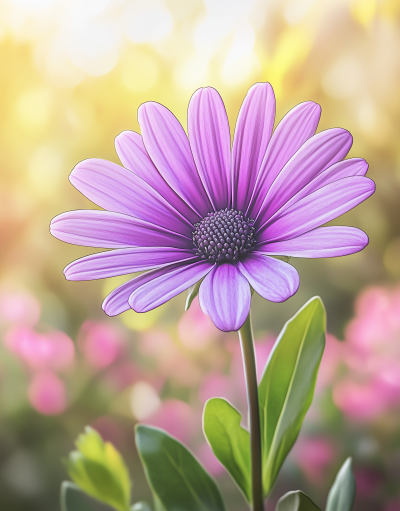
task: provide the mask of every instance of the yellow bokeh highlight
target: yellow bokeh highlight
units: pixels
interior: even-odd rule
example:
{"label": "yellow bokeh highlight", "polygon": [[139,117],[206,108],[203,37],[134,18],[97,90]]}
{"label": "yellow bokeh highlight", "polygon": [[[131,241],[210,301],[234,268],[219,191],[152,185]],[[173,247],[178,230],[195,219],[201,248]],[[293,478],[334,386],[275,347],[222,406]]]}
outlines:
{"label": "yellow bokeh highlight", "polygon": [[162,306],[145,313],[137,313],[132,310],[127,311],[121,315],[121,319],[125,326],[132,330],[139,331],[143,331],[148,329],[156,324],[163,312]]}
{"label": "yellow bokeh highlight", "polygon": [[377,0],[357,0],[352,3],[351,8],[351,12],[354,18],[362,25],[367,28],[371,25],[375,17],[377,10]]}
{"label": "yellow bokeh highlight", "polygon": [[124,59],[121,66],[121,81],[127,89],[135,93],[142,93],[151,89],[156,84],[159,74],[157,64],[153,58],[140,51],[130,52]]}
{"label": "yellow bokeh highlight", "polygon": [[[143,331],[153,326],[160,318],[168,305],[165,304],[145,313],[138,313],[132,310],[129,310],[121,314],[120,318],[125,326],[132,330],[139,331]],[[106,280],[103,285],[103,294],[104,298],[116,288],[136,276],[137,274],[131,275],[127,275],[110,278]]]}
{"label": "yellow bokeh highlight", "polygon": [[310,50],[312,43],[312,38],[310,33],[300,28],[288,29],[281,34],[277,42],[275,50],[271,59],[266,61],[263,74],[265,79],[273,84],[276,97],[281,97],[283,93],[283,82],[288,72],[299,67],[305,60]]}
{"label": "yellow bokeh highlight", "polygon": [[25,128],[29,130],[36,130],[45,128],[50,119],[54,102],[53,96],[50,90],[45,88],[39,88],[35,89],[29,90],[22,94],[18,100],[15,107],[15,116],[17,121]]}

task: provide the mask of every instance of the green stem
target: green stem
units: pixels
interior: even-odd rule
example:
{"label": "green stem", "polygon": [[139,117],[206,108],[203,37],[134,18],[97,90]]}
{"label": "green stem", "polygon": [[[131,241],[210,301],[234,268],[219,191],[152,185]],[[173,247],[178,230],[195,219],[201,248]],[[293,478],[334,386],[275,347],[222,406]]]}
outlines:
{"label": "green stem", "polygon": [[250,312],[239,333],[244,367],[249,413],[249,422],[251,453],[251,460],[252,502],[252,511],[264,511],[262,483],[262,463],[261,440],[260,421],[256,364]]}

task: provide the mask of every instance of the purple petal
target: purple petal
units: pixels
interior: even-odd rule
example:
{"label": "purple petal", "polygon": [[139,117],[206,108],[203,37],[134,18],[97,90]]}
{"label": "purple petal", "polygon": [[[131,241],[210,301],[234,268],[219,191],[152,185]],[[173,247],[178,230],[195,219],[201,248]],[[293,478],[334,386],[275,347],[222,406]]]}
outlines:
{"label": "purple petal", "polygon": [[259,213],[258,221],[261,226],[294,195],[325,169],[344,158],[350,149],[352,142],[351,134],[347,131],[339,128],[334,128],[319,133],[308,140],[295,154],[285,166],[272,184],[267,194]]}
{"label": "purple petal", "polygon": [[254,189],[254,193],[248,211],[248,215],[252,218],[256,217],[265,198],[266,193],[277,176],[290,159],[310,137],[314,135],[317,128],[321,113],[321,109],[319,105],[313,102],[305,102],[298,105],[288,112],[278,125],[273,134],[261,166]]}
{"label": "purple petal", "polygon": [[210,316],[216,327],[223,331],[237,331],[242,327],[250,311],[251,294],[249,284],[234,264],[223,264],[215,267],[205,278],[201,284],[199,292],[199,297],[200,305],[203,311]]}
{"label": "purple petal", "polygon": [[130,171],[106,160],[90,159],[81,162],[75,167],[70,176],[71,183],[83,194],[93,202],[104,209],[132,216],[183,234],[190,237],[194,227],[159,194],[153,188],[137,175]]}
{"label": "purple petal", "polygon": [[116,137],[115,142],[116,151],[123,165],[144,180],[172,205],[179,212],[192,223],[198,222],[200,218],[175,192],[166,182],[157,169],[150,158],[145,148],[141,135],[135,132],[129,131],[125,131]]}
{"label": "purple petal", "polygon": [[[134,279],[136,286],[129,298],[130,307],[137,312],[146,312],[159,306],[181,293],[200,280],[210,271],[213,265],[208,261],[197,261],[189,264],[189,262],[176,264],[171,267],[164,268],[147,273]],[[150,280],[149,273],[153,274]]]}
{"label": "purple petal", "polygon": [[181,125],[174,115],[166,107],[154,102],[148,102],[141,105],[138,111],[138,117],[146,150],[160,173],[173,190],[178,194],[202,217],[213,209],[196,168],[191,151],[188,139]]}
{"label": "purple petal", "polygon": [[346,178],[333,182],[302,199],[286,210],[270,224],[265,226],[257,234],[258,243],[277,240],[275,241],[287,240],[309,231],[324,224],[350,210],[369,197],[375,191],[375,185],[373,181],[368,178],[359,176]]}
{"label": "purple petal", "polygon": [[194,93],[190,101],[188,111],[188,129],[190,144],[195,162],[202,181],[215,210],[220,210],[230,205],[231,189],[230,164],[230,133],[228,120],[224,104],[218,92],[214,88],[209,87],[199,89]]}
{"label": "purple petal", "polygon": [[145,221],[118,213],[94,210],[80,210],[63,213],[54,218],[51,223],[50,228],[51,234],[62,241],[78,245],[103,248],[124,248],[136,246],[146,247],[151,246],[159,246],[181,248],[187,249],[192,248],[192,241],[186,237]]}
{"label": "purple petal", "polygon": [[275,118],[275,98],[273,90],[269,83],[257,83],[250,88],[244,100],[239,113],[236,125],[233,143],[232,154],[233,180],[233,207],[245,211],[247,207],[266,151],[270,140]]}
{"label": "purple petal", "polygon": [[363,176],[367,173],[368,165],[364,159],[356,158],[353,159],[343,160],[329,167],[310,182],[296,194],[289,199],[267,222],[271,223],[273,219],[279,216],[292,205],[308,195],[328,184],[346,177]]}
{"label": "purple petal", "polygon": [[[103,302],[102,307],[106,314],[110,316],[115,316],[130,309],[129,301],[131,294],[141,287],[154,280],[162,277],[171,276],[172,272],[179,270],[193,264],[188,261],[183,261],[164,266],[147,272],[123,284],[114,290],[107,296]],[[195,263],[196,258],[192,259]]]}
{"label": "purple petal", "polygon": [[159,266],[193,258],[194,254],[193,250],[185,250],[173,248],[161,247],[135,247],[133,248],[118,249],[90,255],[72,262],[64,269],[64,274],[67,279],[75,281],[99,279],[117,276],[132,273],[148,270]]}
{"label": "purple petal", "polygon": [[130,309],[128,300],[131,293],[134,288],[134,281],[137,279],[132,279],[119,286],[110,293],[105,299],[102,304],[102,308],[108,316],[115,316],[120,314]]}
{"label": "purple petal", "polygon": [[292,239],[264,244],[257,247],[258,251],[271,255],[285,255],[294,257],[313,258],[334,257],[352,254],[361,251],[368,243],[368,236],[361,230],[353,227],[337,226],[331,226],[327,227],[320,227]]}
{"label": "purple petal", "polygon": [[291,265],[277,259],[253,252],[247,256],[244,261],[238,263],[238,268],[256,292],[267,300],[274,302],[283,302],[297,292],[299,285],[299,276],[297,270]]}

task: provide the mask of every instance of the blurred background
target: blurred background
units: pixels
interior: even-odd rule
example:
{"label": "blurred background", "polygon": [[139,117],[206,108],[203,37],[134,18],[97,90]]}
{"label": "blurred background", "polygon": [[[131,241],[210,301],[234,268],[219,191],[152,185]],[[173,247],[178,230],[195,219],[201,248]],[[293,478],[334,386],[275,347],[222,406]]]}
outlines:
{"label": "blurred background", "polygon": [[61,459],[72,449],[75,438],[88,423],[121,450],[132,472],[134,501],[150,496],[134,446],[133,425],[139,421],[161,426],[188,445],[218,479],[231,511],[247,509],[244,501],[205,443],[201,430],[202,405],[211,396],[227,397],[245,414],[244,383],[237,336],[220,333],[201,312],[196,300],[186,314],[183,295],[150,313],[140,315],[130,311],[112,319],[103,314],[100,302],[122,279],[78,283],[65,281],[62,271],[67,263],[89,253],[89,249],[63,244],[50,236],[48,226],[52,217],[66,210],[94,207],[69,184],[68,175],[76,163],[91,156],[118,162],[112,141],[123,129],[139,130],[136,113],[141,102],[154,99],[171,109],[186,128],[186,104],[197,87],[210,85],[217,88],[225,101],[232,131],[240,104],[249,87],[257,81],[271,81],[277,98],[277,120],[300,101],[314,100],[323,106],[319,130],[337,126],[348,129],[355,137],[350,156],[364,157],[370,164],[369,176],[377,182],[377,193],[336,223],[360,227],[368,233],[371,244],[361,253],[346,257],[321,260],[291,260],[301,275],[300,291],[284,304],[272,304],[254,296],[253,309],[260,375],[277,333],[286,321],[313,295],[320,294],[327,308],[329,336],[320,374],[316,396],[298,441],[284,466],[268,505],[268,511],[285,491],[303,489],[322,507],[336,471],[348,455],[353,456],[358,488],[356,510],[400,511],[400,93],[400,1],[389,0],[0,0],[0,242],[0,508],[10,511],[58,510],[59,483],[67,477]]}

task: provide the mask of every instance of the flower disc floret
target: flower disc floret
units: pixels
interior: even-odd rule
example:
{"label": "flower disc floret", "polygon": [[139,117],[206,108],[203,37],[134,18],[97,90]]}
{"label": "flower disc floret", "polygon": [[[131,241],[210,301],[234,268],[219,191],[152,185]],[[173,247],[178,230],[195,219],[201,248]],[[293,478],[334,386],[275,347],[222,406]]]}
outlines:
{"label": "flower disc floret", "polygon": [[208,213],[206,217],[195,225],[195,230],[193,233],[193,242],[199,257],[204,260],[208,259],[213,262],[238,262],[243,255],[253,250],[256,243],[255,236],[254,220],[245,217],[243,213],[234,209],[225,209],[215,212]]}

